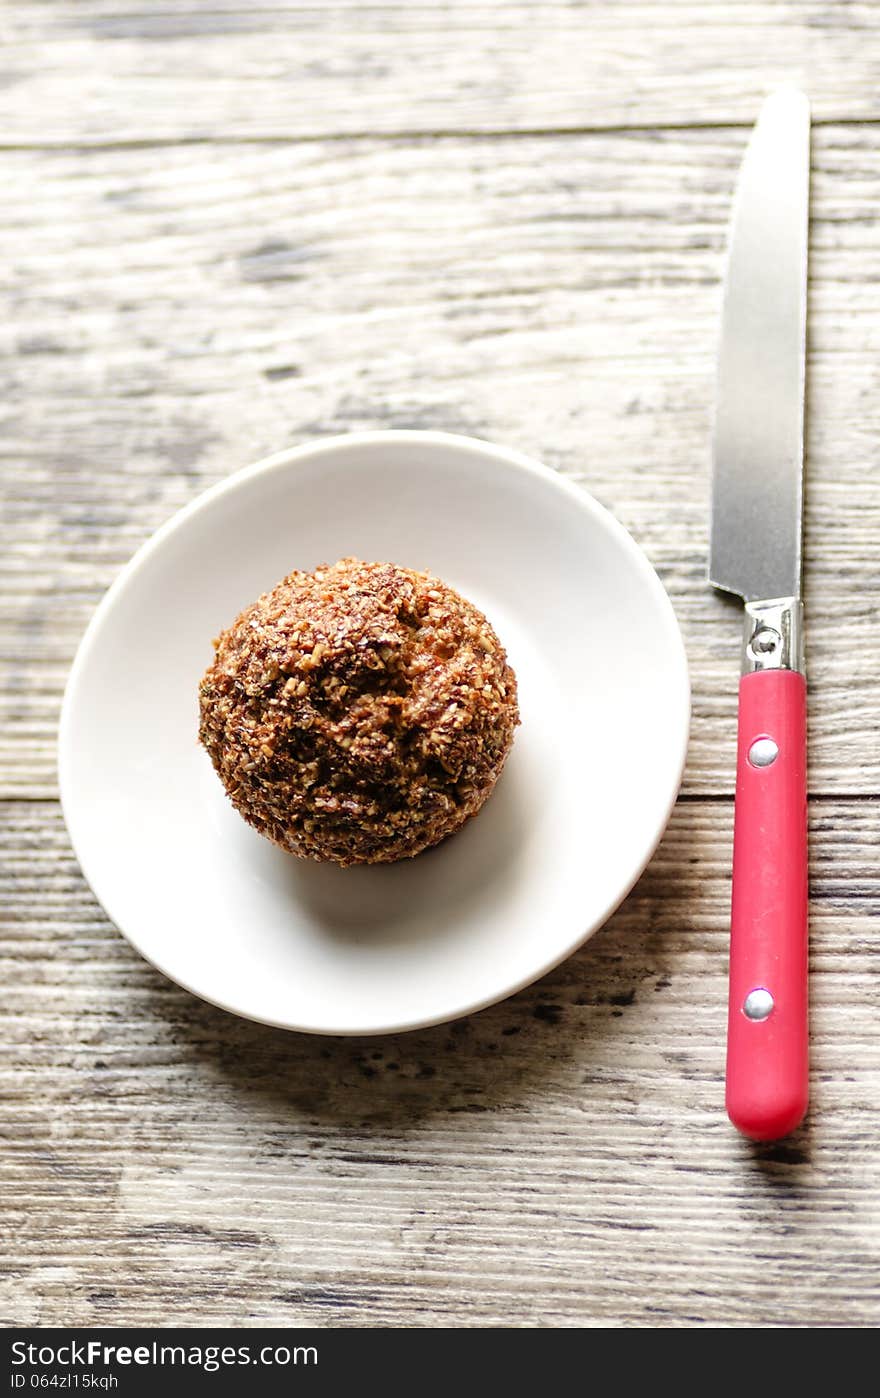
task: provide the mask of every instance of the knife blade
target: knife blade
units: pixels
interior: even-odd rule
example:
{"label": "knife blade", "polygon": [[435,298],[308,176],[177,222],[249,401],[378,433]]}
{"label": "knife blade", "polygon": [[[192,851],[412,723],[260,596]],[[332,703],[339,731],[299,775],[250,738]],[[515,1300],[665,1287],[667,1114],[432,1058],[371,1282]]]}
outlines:
{"label": "knife blade", "polygon": [[713,585],[752,600],[800,595],[809,169],[809,107],[803,94],[795,88],[772,94],[764,104],[742,166],[731,225],[718,366],[709,576]]}
{"label": "knife blade", "polygon": [[805,1115],[808,1099],[806,713],[801,590],[806,313],[809,200],[809,105],[801,91],[786,88],[770,96],[762,108],[743,161],[732,213],[719,354],[713,458],[709,582],[744,598],[745,606],[739,709],[732,889],[726,1090],[727,1113],[740,1131],[756,1140],[776,1139],[792,1131]]}

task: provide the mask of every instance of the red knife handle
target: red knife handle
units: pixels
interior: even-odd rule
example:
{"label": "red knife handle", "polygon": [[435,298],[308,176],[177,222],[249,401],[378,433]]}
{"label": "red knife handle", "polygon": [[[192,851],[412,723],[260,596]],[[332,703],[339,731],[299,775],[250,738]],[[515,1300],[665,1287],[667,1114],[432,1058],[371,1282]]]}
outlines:
{"label": "red knife handle", "polygon": [[775,1140],[790,1133],[802,1120],[808,1104],[807,890],[808,886],[806,796],[806,681],[796,670],[768,669],[742,675],[740,684],[731,924],[726,1095],[727,1113],[736,1128],[757,1141]]}

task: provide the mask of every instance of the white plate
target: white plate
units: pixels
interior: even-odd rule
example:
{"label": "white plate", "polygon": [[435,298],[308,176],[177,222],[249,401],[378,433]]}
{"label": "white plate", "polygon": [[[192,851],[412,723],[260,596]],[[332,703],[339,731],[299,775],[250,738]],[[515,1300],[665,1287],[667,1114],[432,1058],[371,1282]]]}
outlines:
{"label": "white plate", "polygon": [[[377,1033],[418,1027],[460,1016],[507,996],[555,966],[600,926],[640,876],[661,835],[678,791],[687,743],[690,693],[684,649],[672,607],[655,573],[625,530],[584,491],[525,456],[477,441],[439,433],[387,432],[350,435],[282,453],[240,472],[183,509],[138,552],[99,605],[72,668],[61,720],[59,768],[64,813],[83,872],[112,920],[143,955],[183,987],[237,1014],[282,1027],[334,1034]],[[431,570],[472,599],[494,624],[519,679],[522,723],[497,790],[478,817],[437,849],[398,865],[344,869],[301,861],[278,850],[246,826],[229,804],[197,737],[197,682],[212,657],[211,640],[247,604],[295,567],[310,568],[347,554]]]}

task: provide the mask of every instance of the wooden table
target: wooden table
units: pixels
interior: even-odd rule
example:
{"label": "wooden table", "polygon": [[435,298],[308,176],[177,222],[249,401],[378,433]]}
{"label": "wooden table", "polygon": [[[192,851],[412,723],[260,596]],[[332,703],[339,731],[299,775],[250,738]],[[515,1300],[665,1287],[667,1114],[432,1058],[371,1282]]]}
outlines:
{"label": "wooden table", "polygon": [[[3,865],[4,1321],[8,1323],[376,1326],[875,1325],[880,1317],[880,979],[877,972],[880,641],[877,589],[880,302],[880,32],[870,3],[602,2],[264,0],[256,9],[237,0],[58,0],[10,5],[0,38],[3,523]],[[148,967],[108,923],[77,869],[56,799],[55,731],[65,674],[91,610],[124,561],[161,522],[205,487],[271,450],[352,428],[445,428],[495,439],[536,455],[585,484],[639,539],[668,587],[686,636],[694,690],[693,741],[682,795],[658,855],[623,908],[577,956],[531,989],[462,1023],[389,1039],[331,1040],[265,1030],[203,1005]],[[726,955],[739,616],[705,585],[709,432],[725,226],[738,162],[763,93],[783,77],[806,86],[815,111],[806,544],[811,718],[813,1109],[807,1126],[784,1144],[754,1149],[734,1134],[722,1112]]]}

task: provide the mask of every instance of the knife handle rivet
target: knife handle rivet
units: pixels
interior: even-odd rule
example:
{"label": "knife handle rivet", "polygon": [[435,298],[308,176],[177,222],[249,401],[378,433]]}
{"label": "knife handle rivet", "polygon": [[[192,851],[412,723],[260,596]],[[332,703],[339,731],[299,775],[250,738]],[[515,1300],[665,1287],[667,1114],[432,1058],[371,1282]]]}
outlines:
{"label": "knife handle rivet", "polygon": [[782,637],[773,627],[763,626],[756,631],[750,640],[750,648],[755,655],[768,655],[773,653],[781,643]]}
{"label": "knife handle rivet", "polygon": [[771,737],[762,737],[755,740],[751,745],[748,751],[748,761],[753,767],[764,768],[769,767],[777,758],[779,751],[777,743]]}
{"label": "knife handle rivet", "polygon": [[743,1011],[748,1019],[758,1022],[767,1019],[773,1010],[775,1005],[772,994],[764,987],[758,987],[751,990],[747,995],[743,1003]]}
{"label": "knife handle rivet", "polygon": [[742,673],[747,674],[771,669],[804,671],[803,642],[803,611],[801,603],[797,596],[745,602],[742,666]]}

